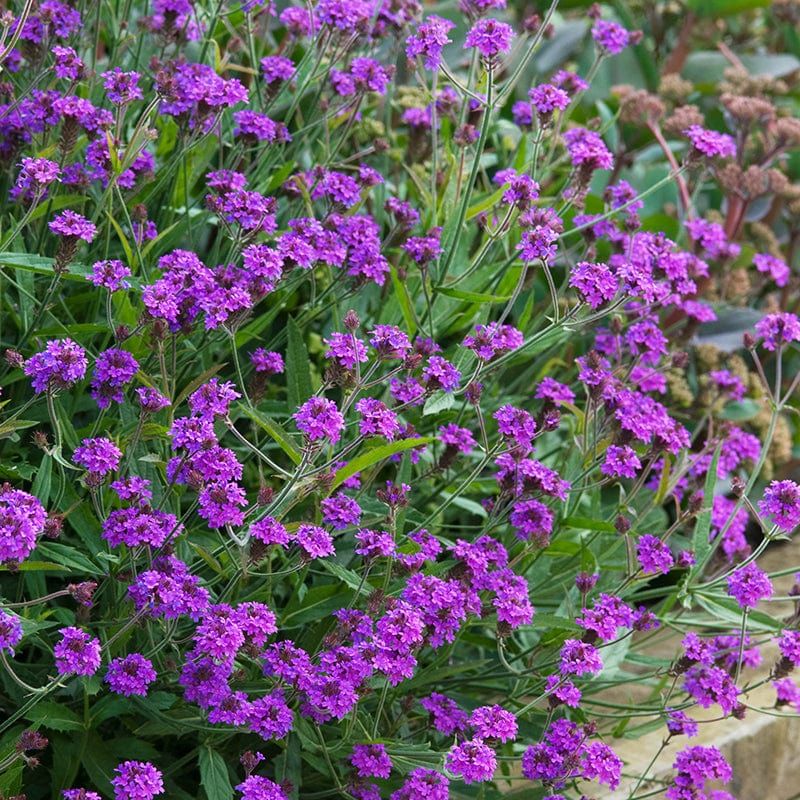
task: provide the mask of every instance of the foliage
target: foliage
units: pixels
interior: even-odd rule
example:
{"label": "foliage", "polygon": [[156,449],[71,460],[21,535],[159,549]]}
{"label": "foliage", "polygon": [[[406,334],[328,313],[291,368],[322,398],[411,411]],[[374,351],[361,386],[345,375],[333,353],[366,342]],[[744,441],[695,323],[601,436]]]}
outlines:
{"label": "foliage", "polygon": [[[704,781],[730,781],[730,768],[715,748],[682,746],[668,777],[629,771],[613,751],[621,742],[663,729],[664,749],[715,719],[800,710],[800,690],[790,676],[800,657],[794,564],[764,573],[759,566],[800,524],[800,487],[792,481],[797,445],[798,242],[800,237],[799,7],[795,1],[511,3],[501,1],[329,0],[297,6],[177,0],[26,1],[0,19],[0,191],[8,199],[0,215],[0,474],[0,798],[202,798],[575,798],[621,786],[628,797],[727,798]],[[775,708],[756,709],[748,694],[766,681],[775,685]]]}

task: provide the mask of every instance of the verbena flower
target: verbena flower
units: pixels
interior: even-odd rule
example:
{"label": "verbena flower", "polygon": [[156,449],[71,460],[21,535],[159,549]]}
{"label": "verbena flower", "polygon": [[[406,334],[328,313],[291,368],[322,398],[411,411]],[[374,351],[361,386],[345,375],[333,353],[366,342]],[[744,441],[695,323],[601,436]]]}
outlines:
{"label": "verbena flower", "polygon": [[150,685],[157,679],[157,674],[150,660],[137,653],[133,653],[127,656],[114,659],[110,661],[104,679],[114,693],[126,696],[146,696]]}
{"label": "verbena flower", "polygon": [[149,800],[164,792],[162,774],[151,762],[130,760],[120,763],[115,769],[115,776],[111,780],[116,800]]}
{"label": "verbena flower", "polygon": [[99,668],[101,663],[100,650],[100,641],[84,631],[75,627],[66,627],[59,630],[61,640],[55,645],[54,652],[57,672],[61,675],[69,675],[73,674],[85,676],[93,675]]}

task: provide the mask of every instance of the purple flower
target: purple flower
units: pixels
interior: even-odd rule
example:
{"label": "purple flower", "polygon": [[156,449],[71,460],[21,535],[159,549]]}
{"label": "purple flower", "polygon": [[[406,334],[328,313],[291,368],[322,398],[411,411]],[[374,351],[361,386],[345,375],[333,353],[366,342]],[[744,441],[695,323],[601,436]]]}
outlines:
{"label": "purple flower", "polygon": [[146,507],[131,506],[131,507],[113,510],[102,523],[102,535],[113,548],[124,544],[129,547],[148,545],[152,547],[161,547],[171,537],[180,535],[183,529],[174,515],[163,510]]}
{"label": "purple flower", "polygon": [[674,564],[674,559],[669,548],[659,537],[652,535],[644,535],[639,538],[637,546],[637,556],[644,574],[667,574]]}
{"label": "purple flower", "polygon": [[321,503],[323,522],[337,530],[343,530],[349,526],[357,526],[360,521],[362,511],[357,501],[340,492],[333,496],[323,499]]}
{"label": "purple flower", "polygon": [[451,393],[457,389],[461,378],[461,374],[455,366],[440,356],[432,355],[428,360],[428,362],[422,372],[422,377],[425,382],[428,389],[440,389],[446,393]]}
{"label": "purple flower", "polygon": [[605,460],[601,468],[601,472],[606,475],[613,477],[635,478],[638,470],[641,469],[641,463],[635,451],[630,447],[626,445],[621,446],[611,445],[607,448]]}
{"label": "purple flower", "polygon": [[198,514],[207,521],[209,528],[214,529],[230,525],[238,526],[244,522],[244,515],[240,506],[245,506],[247,502],[244,489],[232,480],[227,482],[212,484],[203,488],[200,492],[198,498]]}
{"label": "purple flower", "polygon": [[569,285],[577,290],[585,301],[595,310],[610,301],[616,296],[619,286],[619,280],[606,263],[579,262],[570,272]]}
{"label": "purple flower", "polygon": [[566,91],[551,84],[540,84],[529,91],[528,95],[534,108],[543,119],[549,119],[554,110],[565,110],[571,101]]}
{"label": "purple flower", "polygon": [[557,230],[548,225],[537,224],[524,230],[517,248],[520,252],[521,261],[528,262],[540,260],[546,262],[551,261],[557,253],[556,243],[559,237]]}
{"label": "purple flower", "polygon": [[553,525],[553,512],[539,500],[531,499],[529,500],[519,501],[514,505],[509,518],[511,523],[517,530],[517,536],[524,541],[529,541],[542,548],[546,547],[549,543]]}
{"label": "purple flower", "polygon": [[779,349],[793,341],[800,341],[800,319],[794,314],[782,312],[768,314],[756,323],[755,329],[759,336],[764,339],[763,345],[765,349],[772,351]]}
{"label": "purple flower", "polygon": [[110,488],[115,491],[120,499],[124,501],[130,501],[136,504],[143,505],[152,499],[151,481],[138,476],[127,476],[129,477],[115,481],[110,484]]}
{"label": "purple flower", "polygon": [[490,61],[502,53],[506,53],[510,50],[512,41],[514,37],[514,30],[507,24],[491,18],[478,20],[468,32],[465,41],[464,48],[475,47],[485,59]]}
{"label": "purple flower", "polygon": [[563,137],[573,165],[591,172],[598,169],[610,170],[614,163],[613,156],[606,146],[599,134],[584,128],[574,128],[564,133]]}
{"label": "purple flower", "polygon": [[430,15],[417,27],[416,32],[406,39],[406,54],[408,59],[412,60],[419,56],[423,57],[426,69],[436,70],[440,67],[442,50],[450,41],[448,34],[456,25],[451,21],[435,15]]}
{"label": "purple flower", "polygon": [[242,110],[232,114],[237,125],[234,129],[234,136],[253,142],[285,143],[291,141],[291,137],[286,127],[283,123],[276,122],[266,115],[250,110]]}
{"label": "purple flower", "polygon": [[497,761],[494,751],[479,739],[465,741],[452,749],[448,754],[446,760],[446,766],[453,773],[460,776],[466,784],[491,780],[497,767]]}
{"label": "purple flower", "polygon": [[714,370],[707,375],[720,394],[727,394],[732,400],[737,401],[742,400],[745,394],[746,388],[743,381],[737,376],[727,370]]}
{"label": "purple flower", "polygon": [[32,201],[44,197],[48,186],[59,179],[62,171],[57,163],[44,158],[22,158],[21,169],[14,186],[9,194],[12,200],[22,199],[26,201]]}
{"label": "purple flower", "polygon": [[324,357],[334,360],[343,368],[347,370],[353,370],[358,363],[364,363],[368,361],[367,348],[363,341],[358,338],[353,334],[347,333],[333,332],[328,339],[323,340],[328,348]]}
{"label": "purple flower", "polygon": [[128,760],[121,763],[115,768],[116,776],[110,781],[114,789],[115,800],[150,800],[164,791],[162,773],[149,762]]}
{"label": "purple flower", "polygon": [[389,558],[396,556],[396,547],[394,539],[390,533],[386,531],[377,531],[369,529],[361,529],[354,535],[357,543],[355,552],[367,559],[373,559],[383,557]]}
{"label": "purple flower", "polygon": [[13,656],[15,646],[21,641],[23,634],[22,626],[19,617],[8,613],[0,608],[0,652],[7,651]]}
{"label": "purple flower", "polygon": [[[732,778],[732,771],[730,766],[718,749],[714,747],[692,746],[684,749],[677,754],[673,767],[677,774],[675,778],[675,785],[687,788],[702,789],[708,780],[726,782]],[[679,793],[672,795],[669,789],[666,796],[669,800],[683,800],[686,796]]]}
{"label": "purple flower", "polygon": [[320,0],[316,8],[318,18],[321,22],[341,31],[353,33],[359,31],[364,33],[373,13],[372,3],[367,0]]}
{"label": "purple flower", "polygon": [[781,288],[787,285],[790,275],[790,268],[783,260],[767,253],[759,253],[754,255],[753,262],[759,272],[767,274],[775,281],[776,286]]}
{"label": "purple flower", "polygon": [[25,374],[32,378],[32,385],[35,392],[40,393],[52,388],[59,389],[66,389],[84,377],[87,366],[87,361],[85,351],[71,339],[67,338],[62,340],[51,340],[46,343],[45,350],[34,355],[25,362],[24,369]]}
{"label": "purple flower", "polygon": [[89,472],[102,476],[118,469],[123,452],[109,439],[102,437],[90,439],[84,439],[81,446],[76,449],[73,457],[75,462],[86,468]]}
{"label": "purple flower", "polygon": [[43,533],[47,519],[47,514],[39,499],[21,490],[14,489],[7,483],[0,486],[0,563],[24,561],[36,546],[37,538]]}
{"label": "purple flower", "polygon": [[467,724],[468,718],[466,713],[450,698],[438,693],[432,693],[431,695],[420,700],[421,705],[431,715],[433,727],[439,732],[446,736],[450,736],[455,733],[463,731]]}
{"label": "purple flower", "polygon": [[699,154],[708,158],[718,157],[723,158],[733,158],[736,154],[736,144],[732,136],[704,128],[700,125],[695,124],[683,131],[683,135],[689,139],[694,150]]}
{"label": "purple flower", "polygon": [[400,425],[397,419],[397,415],[382,402],[373,398],[363,398],[356,403],[355,408],[361,416],[359,427],[361,435],[366,437],[373,436],[383,437],[390,441],[395,439],[400,432]]}
{"label": "purple flower", "polygon": [[465,428],[460,427],[454,423],[449,423],[439,428],[438,434],[440,441],[448,447],[465,454],[469,454],[476,445],[472,432]]}
{"label": "purple flower", "polygon": [[284,363],[283,358],[280,353],[273,351],[267,351],[263,348],[258,348],[250,354],[250,359],[256,372],[268,374],[279,374],[284,372]]}
{"label": "purple flower", "polygon": [[512,107],[512,117],[515,123],[522,128],[528,128],[532,126],[533,122],[533,118],[531,104],[525,101],[516,101]]}
{"label": "purple flower", "polygon": [[613,751],[609,746],[602,742],[589,742],[584,749],[582,763],[583,777],[588,780],[596,780],[600,783],[608,785],[612,790],[616,789],[620,781],[623,762]]}
{"label": "purple flower", "polygon": [[100,353],[96,359],[90,392],[100,408],[108,408],[112,402],[122,403],[124,399],[123,389],[133,378],[139,368],[139,364],[133,356],[126,351],[115,348],[110,348]]}
{"label": "purple flower", "polygon": [[326,439],[335,444],[339,439],[345,426],[344,418],[334,402],[322,397],[314,396],[305,402],[293,416],[299,430],[306,435],[309,441],[314,442]]}
{"label": "purple flower", "polygon": [[369,341],[371,346],[375,349],[381,359],[403,359],[411,349],[411,344],[406,333],[397,327],[390,325],[376,325],[371,333]]}
{"label": "purple flower", "polygon": [[360,200],[360,188],[358,182],[350,176],[343,173],[332,171],[324,171],[314,185],[311,191],[311,198],[316,200],[327,198],[337,205],[345,208],[349,208],[357,204]]}
{"label": "purple flower", "polygon": [[137,653],[133,653],[127,656],[115,659],[109,662],[105,678],[112,692],[126,696],[146,696],[150,685],[156,680],[157,674],[150,660]]}
{"label": "purple flower", "polygon": [[472,350],[482,360],[488,361],[497,356],[520,347],[524,341],[524,336],[519,330],[509,325],[499,325],[494,322],[487,325],[475,325],[475,334],[465,337],[462,345]]}
{"label": "purple flower", "polygon": [[294,76],[296,70],[294,64],[290,58],[274,55],[262,58],[260,63],[263,78],[266,84],[271,84],[291,80]]}
{"label": "purple flower", "polygon": [[510,741],[516,738],[518,727],[515,715],[498,705],[492,706],[483,706],[474,710],[469,718],[469,724],[474,730],[476,738],[482,739],[498,740],[502,742]]}
{"label": "purple flower", "polygon": [[65,210],[48,223],[49,229],[54,233],[60,236],[68,238],[81,239],[88,243],[92,242],[97,232],[96,226],[84,217],[71,210]]}
{"label": "purple flower", "polygon": [[289,544],[290,538],[289,534],[285,527],[276,519],[268,516],[253,523],[250,529],[251,535],[256,539],[266,545],[279,545],[285,547]]}
{"label": "purple flower", "polygon": [[144,98],[142,91],[138,84],[140,76],[138,72],[124,72],[118,66],[112,70],[101,73],[106,94],[110,102],[120,105]]}
{"label": "purple flower", "polygon": [[157,390],[151,387],[140,387],[136,389],[137,398],[143,411],[149,413],[154,413],[171,405],[171,401]]}
{"label": "purple flower", "polygon": [[507,439],[512,445],[526,454],[533,449],[533,441],[536,436],[537,427],[534,419],[531,414],[524,410],[508,404],[503,406],[493,415],[498,424],[498,429],[501,435]]}
{"label": "purple flower", "polygon": [[350,757],[350,762],[356,770],[359,776],[363,778],[368,777],[389,778],[393,766],[384,744],[356,744]]}
{"label": "purple flower", "polygon": [[422,768],[416,768],[409,773],[401,788],[391,794],[390,800],[447,800],[450,796],[448,787],[449,783],[446,777],[442,774],[433,770]]}
{"label": "purple flower", "polygon": [[625,28],[614,22],[602,20],[597,20],[592,28],[591,33],[592,37],[602,51],[610,55],[615,55],[621,53],[628,45],[630,41],[630,34]]}
{"label": "purple flower", "polygon": [[667,709],[667,729],[671,735],[685,735],[690,738],[696,736],[699,731],[698,723],[681,711],[673,709]]}
{"label": "purple flower", "polygon": [[93,263],[92,271],[86,278],[96,286],[103,287],[112,292],[125,288],[129,288],[130,284],[125,279],[131,275],[130,269],[119,260],[104,260]]}
{"label": "purple flower", "polygon": [[61,640],[54,646],[54,653],[57,672],[61,675],[75,674],[85,676],[93,675],[100,666],[100,641],[77,627],[66,627],[59,630]]}
{"label": "purple flower", "polygon": [[596,674],[602,671],[603,665],[598,651],[592,644],[573,639],[567,639],[562,646],[560,653],[560,663],[562,672],[568,674],[582,675],[587,673]]}
{"label": "purple flower", "polygon": [[391,78],[390,72],[373,58],[357,57],[350,62],[350,73],[356,89],[363,92],[369,91],[384,95]]}
{"label": "purple flower", "polygon": [[249,775],[243,782],[235,787],[237,791],[241,793],[243,800],[288,800],[288,796],[281,786],[265,777],[257,775]]}
{"label": "purple flower", "polygon": [[303,553],[307,558],[312,559],[333,555],[335,551],[332,537],[325,529],[315,525],[309,524],[301,524],[298,528],[295,534],[295,538]]}
{"label": "purple flower", "polygon": [[249,728],[266,740],[274,739],[279,740],[284,739],[293,728],[293,713],[287,704],[281,691],[276,690],[269,694],[252,702],[247,723]]}
{"label": "purple flower", "polygon": [[235,389],[233,383],[229,382],[222,383],[215,377],[203,384],[188,397],[188,404],[193,414],[201,417],[212,418],[219,416],[227,416],[231,403],[242,396]]}
{"label": "purple flower", "polygon": [[82,77],[84,72],[84,63],[78,56],[76,52],[72,47],[56,45],[50,49],[55,58],[54,72],[58,78],[64,78],[73,81]]}
{"label": "purple flower", "polygon": [[800,486],[792,480],[783,480],[781,481],[772,481],[764,491],[764,495],[759,504],[760,511],[785,533],[791,533],[800,523]]}
{"label": "purple flower", "polygon": [[727,670],[717,667],[699,664],[688,671],[684,680],[683,687],[697,702],[703,708],[709,708],[716,703],[725,714],[730,714],[736,706],[739,691]]}
{"label": "purple flower", "polygon": [[429,263],[437,259],[443,251],[440,240],[441,232],[441,228],[437,227],[430,230],[426,236],[416,237],[411,237],[403,244],[403,248],[417,264],[424,265]]}
{"label": "purple flower", "polygon": [[728,588],[728,594],[736,600],[742,608],[753,608],[763,599],[771,597],[775,591],[768,576],[752,561],[743,567],[737,569],[727,578]]}
{"label": "purple flower", "polygon": [[776,691],[776,706],[790,705],[793,706],[794,710],[800,712],[800,687],[791,678],[787,677],[773,682],[773,686]]}

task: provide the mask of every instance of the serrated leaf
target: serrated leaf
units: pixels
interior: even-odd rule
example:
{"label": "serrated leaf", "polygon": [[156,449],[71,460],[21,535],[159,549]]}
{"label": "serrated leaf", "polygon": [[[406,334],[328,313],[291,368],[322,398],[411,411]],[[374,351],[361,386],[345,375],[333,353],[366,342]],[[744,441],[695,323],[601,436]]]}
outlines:
{"label": "serrated leaf", "polygon": [[84,728],[83,720],[68,707],[53,701],[41,701],[34,706],[26,713],[26,718],[46,728],[59,731],[69,731],[80,730]]}
{"label": "serrated leaf", "polygon": [[200,776],[200,782],[209,800],[230,800],[233,796],[233,789],[229,776],[226,761],[220,753],[212,749],[207,743],[200,747],[198,757]]}
{"label": "serrated leaf", "polygon": [[427,399],[423,407],[423,416],[427,416],[440,413],[453,407],[457,401],[452,393],[436,392]]}

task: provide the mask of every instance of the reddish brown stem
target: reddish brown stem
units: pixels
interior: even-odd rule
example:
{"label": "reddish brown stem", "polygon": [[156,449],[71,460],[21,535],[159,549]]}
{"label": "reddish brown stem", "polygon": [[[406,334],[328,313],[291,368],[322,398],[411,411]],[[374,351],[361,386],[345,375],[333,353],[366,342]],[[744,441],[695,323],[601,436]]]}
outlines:
{"label": "reddish brown stem", "polygon": [[687,184],[683,176],[680,172],[680,168],[674,155],[669,147],[657,122],[651,120],[647,122],[648,127],[661,148],[672,169],[675,174],[675,178],[678,186],[679,194],[684,214],[687,218],[691,216],[691,202]]}

